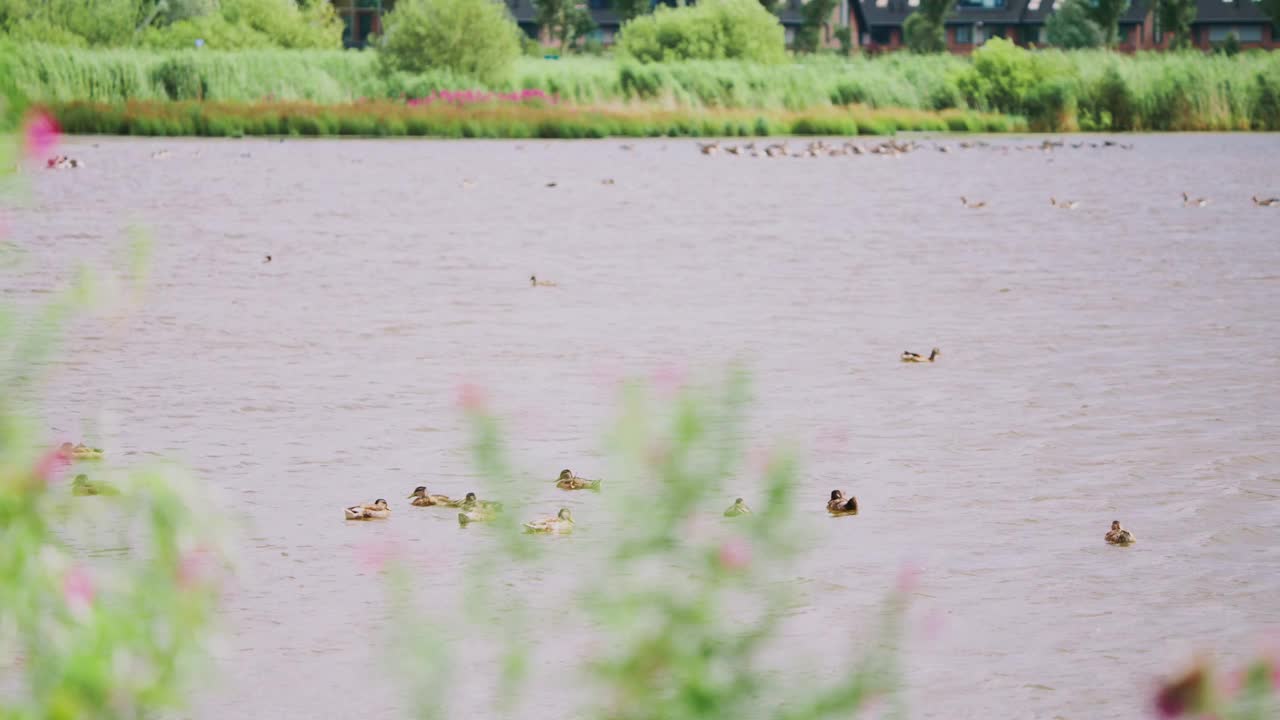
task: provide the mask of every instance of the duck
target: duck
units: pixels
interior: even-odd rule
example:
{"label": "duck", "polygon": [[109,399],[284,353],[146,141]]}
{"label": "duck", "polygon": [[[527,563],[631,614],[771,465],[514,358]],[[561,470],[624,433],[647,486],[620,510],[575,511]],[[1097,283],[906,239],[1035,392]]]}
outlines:
{"label": "duck", "polygon": [[531,275],[530,279],[532,287],[552,287],[557,286],[557,282],[544,280],[540,281],[536,278],[536,275]]}
{"label": "duck", "polygon": [[961,196],[960,198],[964,207],[970,209],[978,209],[985,208],[987,204],[986,201],[969,201],[965,196]]}
{"label": "duck", "polygon": [[598,490],[600,487],[601,480],[594,480],[578,477],[569,469],[563,469],[556,482],[556,487],[565,490],[576,490],[585,489]]}
{"label": "duck", "polygon": [[615,185],[615,180],[612,178],[605,178],[600,181],[602,185],[610,186]]}
{"label": "duck", "polygon": [[552,533],[559,534],[571,532],[575,523],[568,508],[561,508],[556,517],[540,519],[524,523],[525,533]]}
{"label": "duck", "polygon": [[914,352],[904,350],[900,357],[901,361],[907,363],[911,363],[936,362],[937,358],[940,357],[940,349],[935,346],[927,357]]}
{"label": "duck", "polygon": [[268,254],[266,255],[265,255],[263,260],[263,264],[268,264],[268,263],[272,262],[272,255]]}
{"label": "duck", "polygon": [[73,445],[69,442],[63,442],[59,448],[58,452],[62,457],[67,458],[80,460],[101,459],[104,453],[103,449],[90,447],[81,443]]}
{"label": "duck", "polygon": [[463,179],[460,184],[462,189],[471,189],[476,187],[476,181],[469,179]]}
{"label": "duck", "polygon": [[1261,207],[1280,207],[1280,197],[1277,197],[1261,199],[1255,195],[1251,198],[1254,205]]}
{"label": "duck", "polygon": [[459,524],[464,527],[471,523],[488,521],[494,519],[501,510],[501,505],[497,503],[485,504],[474,500],[474,493],[468,493],[468,499],[474,502],[469,506],[465,501],[462,506],[463,511],[458,513]]}
{"label": "duck", "polygon": [[1079,204],[1077,201],[1057,201],[1056,198],[1051,197],[1051,205],[1058,208],[1071,210],[1077,208]]}
{"label": "duck", "polygon": [[734,517],[752,513],[751,509],[746,505],[743,498],[739,497],[734,502],[729,508],[724,511],[723,515],[726,517]]}
{"label": "duck", "polygon": [[847,515],[858,515],[858,504],[855,496],[851,496],[846,498],[841,490],[833,490],[827,505],[827,509],[830,514],[838,516]]}
{"label": "duck", "polygon": [[171,158],[171,152],[166,149],[165,150],[161,150],[151,153],[151,158],[154,160],[163,160]]}
{"label": "duck", "polygon": [[91,482],[86,474],[79,474],[73,479],[72,490],[72,494],[76,496],[111,495],[118,495],[120,491],[108,482]]}
{"label": "duck", "polygon": [[1118,520],[1112,522],[1110,531],[1105,536],[1106,543],[1117,545],[1128,545],[1136,542],[1135,536],[1128,530],[1122,528]]}
{"label": "duck", "polygon": [[69,169],[83,167],[83,163],[77,159],[59,155],[48,159],[46,163],[46,169],[52,169],[56,170]]}
{"label": "duck", "polygon": [[1206,198],[1191,198],[1188,193],[1184,191],[1182,194],[1184,207],[1204,207],[1210,204],[1210,200]]}
{"label": "duck", "polygon": [[426,486],[418,486],[408,498],[413,506],[422,507],[436,506],[457,507],[461,505],[461,501],[451,499],[447,496],[443,495],[433,495],[426,493]]}
{"label": "duck", "polygon": [[468,492],[464,500],[456,505],[465,511],[478,510],[490,512],[500,512],[503,508],[503,504],[497,501],[479,500],[475,492]]}
{"label": "duck", "polygon": [[720,149],[720,143],[718,142],[704,143],[699,143],[699,147],[701,154],[710,155],[717,153]]}
{"label": "duck", "polygon": [[344,509],[346,519],[352,520],[384,519],[390,517],[391,511],[385,499],[379,498],[374,503],[352,506]]}

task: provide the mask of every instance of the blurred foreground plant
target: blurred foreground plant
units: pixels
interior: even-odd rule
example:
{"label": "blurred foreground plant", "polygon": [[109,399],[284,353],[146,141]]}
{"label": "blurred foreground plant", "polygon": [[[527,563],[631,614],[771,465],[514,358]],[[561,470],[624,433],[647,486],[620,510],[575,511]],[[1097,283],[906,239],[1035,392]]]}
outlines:
{"label": "blurred foreground plant", "polygon": [[[732,373],[720,387],[688,387],[677,391],[670,405],[659,404],[638,384],[629,385],[609,444],[615,463],[604,482],[604,492],[581,500],[576,536],[609,527],[588,537],[541,539],[520,535],[517,523],[526,512],[516,508],[487,529],[496,534],[498,550],[469,561],[464,603],[473,624],[466,632],[467,642],[490,640],[502,645],[501,708],[510,710],[541,645],[532,634],[550,627],[550,644],[572,643],[564,627],[581,622],[590,638],[582,651],[554,658],[557,714],[635,720],[768,717],[795,720],[850,716],[893,693],[898,685],[896,654],[907,586],[891,591],[876,635],[859,646],[856,659],[843,667],[831,659],[820,669],[834,670],[835,681],[825,686],[794,670],[810,658],[782,644],[782,623],[795,602],[790,567],[801,548],[792,500],[798,466],[792,454],[780,449],[767,458],[755,513],[725,520],[724,507],[733,500],[724,485],[741,477],[742,440],[747,384],[742,373]],[[402,567],[394,585],[403,622],[396,622],[400,654],[396,665],[405,671],[421,717],[444,717],[451,682],[444,673],[457,666],[458,651],[444,640],[451,622],[423,623],[410,598],[408,573]],[[466,391],[462,403],[473,426],[475,458],[492,491],[505,497],[520,491],[503,453],[500,427],[477,390]],[[575,578],[581,586],[556,590],[540,585],[536,595],[550,606],[533,612],[525,595],[512,589],[513,575],[551,551],[549,576]],[[585,688],[589,695],[579,713],[565,704]],[[606,517],[605,502],[613,505],[612,523]],[[826,657],[848,641],[838,638]],[[853,638],[840,627],[835,636]]]}
{"label": "blurred foreground plant", "polygon": [[1211,663],[1206,659],[1200,659],[1188,671],[1164,684],[1157,693],[1154,702],[1156,713],[1159,718],[1170,720],[1174,718],[1225,720],[1272,720],[1280,716],[1280,653],[1274,652],[1249,662],[1246,667],[1224,677],[1217,677]]}
{"label": "blurred foreground plant", "polygon": [[[91,308],[121,308],[112,295],[137,288],[145,255],[139,242],[123,275],[97,275],[82,269],[70,286],[39,307],[0,308],[0,485],[0,669],[0,719],[141,718],[181,703],[186,685],[201,658],[213,617],[226,555],[215,514],[208,512],[208,501],[183,473],[164,466],[125,470],[109,468],[100,460],[85,469],[97,483],[109,481],[121,494],[74,498],[66,477],[73,460],[49,440],[33,409],[42,373],[56,352],[58,333],[73,314]],[[57,139],[47,119],[36,118],[27,123],[27,154],[47,152]],[[0,136],[7,148],[1,155],[16,156],[18,141]]]}

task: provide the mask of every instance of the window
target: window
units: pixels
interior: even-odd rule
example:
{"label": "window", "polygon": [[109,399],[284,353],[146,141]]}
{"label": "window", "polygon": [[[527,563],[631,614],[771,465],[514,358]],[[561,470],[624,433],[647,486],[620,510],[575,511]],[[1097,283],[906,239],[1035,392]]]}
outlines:
{"label": "window", "polygon": [[955,44],[960,45],[965,45],[972,44],[972,25],[960,25],[955,27]]}
{"label": "window", "polygon": [[1020,36],[1024,44],[1041,44],[1042,27],[1037,25],[1027,25],[1019,28]]}
{"label": "window", "polygon": [[987,25],[985,29],[985,39],[997,38],[1007,39],[1007,27],[1003,25]]}
{"label": "window", "polygon": [[957,0],[957,7],[984,9],[991,9],[1004,8],[1006,5],[1006,0]]}
{"label": "window", "polygon": [[1225,41],[1230,35],[1234,34],[1240,43],[1257,43],[1262,42],[1262,27],[1258,25],[1246,25],[1244,26],[1212,26],[1209,30],[1209,42],[1214,43]]}
{"label": "window", "polygon": [[885,26],[876,26],[871,28],[870,36],[872,44],[879,45],[890,45],[892,41],[892,28]]}

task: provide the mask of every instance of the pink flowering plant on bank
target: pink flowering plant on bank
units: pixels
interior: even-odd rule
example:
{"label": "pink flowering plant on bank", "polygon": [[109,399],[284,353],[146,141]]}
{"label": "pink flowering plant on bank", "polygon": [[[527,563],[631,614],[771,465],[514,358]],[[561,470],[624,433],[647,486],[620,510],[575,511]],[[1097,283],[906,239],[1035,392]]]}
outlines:
{"label": "pink flowering plant on bank", "polygon": [[436,105],[450,105],[460,107],[480,105],[505,105],[556,104],[559,99],[538,89],[525,89],[511,92],[493,92],[473,90],[439,90],[422,97],[406,98],[406,104],[411,107],[424,107]]}
{"label": "pink flowering plant on bank", "polygon": [[[41,305],[0,309],[0,428],[0,674],[7,692],[0,696],[0,718],[66,720],[151,717],[182,704],[190,680],[203,659],[227,563],[225,535],[206,495],[185,473],[164,465],[126,468],[115,465],[109,446],[103,459],[85,463],[59,450],[61,443],[92,440],[52,436],[37,414],[44,376],[58,353],[60,330],[79,313],[111,303],[103,288],[123,290],[126,283],[104,282],[105,276],[82,268],[75,281]],[[0,137],[0,144],[37,162],[57,144],[56,127],[37,118],[28,121],[24,139]],[[116,493],[90,496],[73,496],[71,479],[77,473]],[[91,532],[96,520],[110,518],[111,536]],[[22,238],[0,237],[0,241],[22,247]],[[106,546],[118,551],[123,539],[125,554],[99,552]],[[10,268],[0,265],[0,284]]]}
{"label": "pink flowering plant on bank", "polygon": [[[777,668],[787,614],[798,602],[791,567],[807,534],[794,501],[799,463],[785,447],[769,449],[758,469],[750,467],[742,444],[749,388],[744,373],[733,371],[710,383],[697,383],[680,371],[680,381],[655,390],[634,381],[621,385],[621,409],[605,444],[607,458],[594,461],[603,477],[601,493],[561,492],[550,506],[545,499],[524,503],[540,474],[551,483],[559,469],[517,473],[505,452],[503,427],[492,404],[501,400],[468,385],[458,395],[458,407],[470,423],[481,495],[507,502],[506,511],[492,522],[465,528],[469,542],[488,544],[468,565],[461,604],[470,623],[463,628],[453,615],[440,624],[425,621],[442,600],[430,585],[415,596],[413,568],[391,574],[399,621],[394,623],[395,660],[418,717],[534,717],[547,709],[524,701],[524,687],[558,682],[556,715],[621,720],[679,720],[763,717],[790,720],[860,717],[871,709],[900,708],[897,650],[907,598],[917,580],[909,568],[906,580],[886,583],[881,614],[832,629],[836,638],[821,653]],[[572,508],[576,526],[568,536],[523,535],[519,522],[555,512],[559,505]],[[754,513],[729,518],[723,512],[737,495],[747,496]],[[531,576],[556,579],[541,585],[532,596],[512,579]],[[487,687],[458,690],[459,679],[492,678]]]}

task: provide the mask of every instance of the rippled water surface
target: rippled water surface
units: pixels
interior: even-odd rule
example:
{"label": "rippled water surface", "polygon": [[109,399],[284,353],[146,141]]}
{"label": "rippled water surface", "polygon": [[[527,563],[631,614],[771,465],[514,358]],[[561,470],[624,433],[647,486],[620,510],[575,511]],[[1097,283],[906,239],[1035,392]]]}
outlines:
{"label": "rippled water surface", "polygon": [[[453,611],[462,566],[490,549],[483,533],[460,531],[450,514],[403,507],[413,485],[458,495],[476,483],[455,398],[460,382],[482,383],[509,424],[513,460],[539,478],[569,467],[591,477],[608,471],[600,439],[616,409],[616,377],[713,370],[741,358],[755,375],[749,454],[784,436],[809,448],[800,498],[815,527],[806,553],[778,582],[794,583],[801,593],[778,663],[822,663],[874,626],[876,608],[905,560],[923,566],[905,655],[913,718],[1139,718],[1152,682],[1202,648],[1238,659],[1280,618],[1280,210],[1252,207],[1250,194],[1280,195],[1280,137],[1269,135],[1131,137],[1135,149],[921,151],[904,156],[772,160],[700,155],[691,142],[474,142],[73,140],[68,151],[87,163],[80,171],[38,173],[29,204],[7,222],[29,252],[18,272],[4,275],[3,298],[28,303],[66,279],[75,260],[107,261],[135,220],[154,235],[153,276],[144,310],[121,328],[78,325],[48,401],[50,437],[77,437],[89,420],[118,460],[178,457],[219,490],[246,526],[241,577],[229,603],[217,666],[193,711],[198,718],[395,718],[406,710],[380,648],[390,615],[368,549],[389,540],[421,559],[420,588],[440,614]],[[567,561],[611,531],[595,496],[569,498],[583,532],[567,540]],[[397,512],[388,523],[344,524],[341,506],[384,496]],[[507,579],[535,603],[573,568],[551,566]],[[862,516],[833,522],[821,510],[831,487],[857,492]],[[1101,536],[1117,517],[1141,540],[1129,550],[1105,546]],[[551,511],[567,496],[534,481],[520,501]],[[531,699],[543,715],[571,690],[539,682]],[[897,353],[942,348],[938,365],[902,366]],[[1182,208],[1181,191],[1213,198],[1208,208]],[[1081,203],[1070,213],[1050,207],[1050,195]],[[959,195],[988,201],[984,210],[962,208]],[[463,664],[458,683],[490,671]],[[532,271],[560,286],[530,289]]]}

